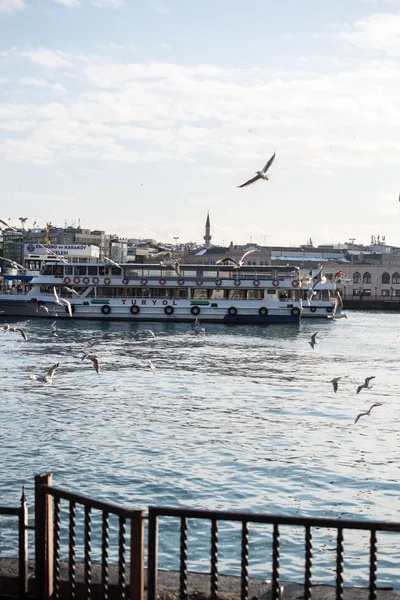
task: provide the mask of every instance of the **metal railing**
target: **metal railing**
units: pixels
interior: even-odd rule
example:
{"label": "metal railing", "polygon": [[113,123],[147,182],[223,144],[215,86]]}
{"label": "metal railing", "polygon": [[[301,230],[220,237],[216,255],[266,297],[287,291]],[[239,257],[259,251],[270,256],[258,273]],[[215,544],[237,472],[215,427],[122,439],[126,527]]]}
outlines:
{"label": "metal railing", "polygon": [[249,594],[249,523],[272,524],[272,600],[280,600],[282,596],[280,581],[280,525],[298,526],[304,528],[305,536],[304,541],[305,555],[304,578],[304,600],[311,600],[313,556],[313,546],[312,542],[313,528],[331,528],[337,530],[336,545],[336,571],[335,575],[336,593],[336,600],[343,600],[344,574],[344,530],[364,530],[370,532],[369,551],[369,600],[377,600],[377,531],[400,532],[400,523],[389,523],[381,521],[358,521],[321,518],[293,517],[289,516],[220,511],[212,511],[150,506],[148,521],[148,600],[157,600],[158,544],[158,517],[163,516],[180,518],[180,600],[187,600],[188,558],[187,552],[188,530],[188,519],[201,519],[210,521],[210,583],[211,599],[218,600],[218,525],[220,521],[238,522],[242,523],[241,538],[241,600],[248,600]]}
{"label": "metal railing", "polygon": [[18,569],[19,573],[19,592],[21,597],[25,597],[28,592],[28,512],[24,490],[23,488],[19,507],[0,506],[0,515],[15,516],[18,520],[18,534],[19,556],[19,565]]}
{"label": "metal railing", "polygon": [[[60,548],[61,514],[60,503],[62,499],[69,503],[68,582],[70,600],[76,597],[76,561],[77,534],[76,511],[78,505],[84,506],[84,591],[86,600],[90,600],[92,593],[92,509],[100,511],[102,515],[101,564],[101,587],[102,597],[107,600],[109,591],[109,515],[115,515],[119,518],[118,551],[118,581],[119,595],[120,599],[143,600],[144,586],[144,511],[128,509],[112,503],[98,501],[83,495],[69,492],[52,486],[52,474],[35,476],[35,558],[36,596],[38,600],[60,599]],[[126,521],[130,519],[130,585],[128,590],[126,579]]]}

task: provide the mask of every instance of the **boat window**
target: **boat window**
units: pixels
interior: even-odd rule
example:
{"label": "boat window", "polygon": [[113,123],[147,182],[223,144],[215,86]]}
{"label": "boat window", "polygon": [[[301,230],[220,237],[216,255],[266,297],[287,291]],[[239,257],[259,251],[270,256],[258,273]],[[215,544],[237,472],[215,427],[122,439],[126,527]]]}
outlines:
{"label": "boat window", "polygon": [[51,265],[47,265],[43,270],[42,274],[45,275],[52,275],[52,267]]}
{"label": "boat window", "polygon": [[322,300],[329,300],[330,298],[329,290],[325,289],[321,291]]}
{"label": "boat window", "polygon": [[73,267],[68,265],[64,267],[64,271],[65,275],[72,275],[73,273]]}
{"label": "boat window", "polygon": [[273,294],[275,297],[276,293],[276,290],[274,289],[267,289],[267,294],[272,296]]}
{"label": "boat window", "polygon": [[105,268],[104,266],[100,266],[99,269],[99,274],[100,276],[104,276],[105,274]]}
{"label": "boat window", "polygon": [[87,268],[88,267],[79,265],[75,267],[75,275],[80,276],[85,276],[86,274]]}
{"label": "boat window", "polygon": [[63,277],[63,267],[59,265],[55,265],[53,268],[53,273],[55,277]]}
{"label": "boat window", "polygon": [[88,266],[88,275],[92,276],[96,276],[97,274],[97,267],[95,266]]}
{"label": "boat window", "polygon": [[116,276],[120,276],[122,271],[121,270],[121,269],[116,267],[112,267],[111,270],[111,274]]}

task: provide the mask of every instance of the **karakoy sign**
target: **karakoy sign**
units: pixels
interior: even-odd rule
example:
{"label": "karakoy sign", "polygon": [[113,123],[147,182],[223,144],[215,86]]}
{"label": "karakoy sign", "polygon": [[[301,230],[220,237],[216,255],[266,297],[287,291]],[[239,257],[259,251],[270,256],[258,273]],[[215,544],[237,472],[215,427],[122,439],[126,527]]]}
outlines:
{"label": "karakoy sign", "polygon": [[99,258],[99,248],[93,245],[77,244],[68,245],[48,244],[41,245],[34,243],[24,244],[24,255],[40,255],[51,256],[51,254],[45,251],[48,249],[53,253],[59,256],[84,257],[95,258]]}

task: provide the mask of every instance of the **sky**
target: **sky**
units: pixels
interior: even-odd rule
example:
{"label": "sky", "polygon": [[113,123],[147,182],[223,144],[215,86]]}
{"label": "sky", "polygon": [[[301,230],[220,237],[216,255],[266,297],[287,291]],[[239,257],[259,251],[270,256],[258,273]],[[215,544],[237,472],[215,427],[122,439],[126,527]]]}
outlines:
{"label": "sky", "polygon": [[[264,245],[316,243],[369,243],[371,235],[384,235],[388,244],[400,245],[400,0],[209,0],[0,0],[0,216],[18,226],[18,217],[28,217],[27,226],[76,224],[128,237],[201,242],[209,209],[213,244],[256,242]],[[237,188],[265,164],[275,150],[276,158],[269,172],[270,179],[242,189]]]}

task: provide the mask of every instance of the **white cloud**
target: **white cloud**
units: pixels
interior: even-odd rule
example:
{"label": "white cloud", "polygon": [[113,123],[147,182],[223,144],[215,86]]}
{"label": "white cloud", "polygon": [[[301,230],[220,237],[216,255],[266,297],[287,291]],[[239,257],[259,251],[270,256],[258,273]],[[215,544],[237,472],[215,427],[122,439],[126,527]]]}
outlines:
{"label": "white cloud", "polygon": [[52,0],[55,2],[64,6],[68,8],[72,8],[79,7],[80,5],[80,0]]}
{"label": "white cloud", "polygon": [[67,54],[59,50],[55,50],[44,48],[40,48],[36,49],[26,50],[20,52],[20,55],[27,58],[31,62],[39,66],[49,68],[65,68],[71,66],[71,62],[66,58]]}
{"label": "white cloud", "polygon": [[378,13],[357,21],[350,30],[340,34],[340,38],[352,45],[374,52],[378,51],[386,53],[391,56],[400,57],[400,14],[388,13]]}
{"label": "white cloud", "polygon": [[0,15],[3,14],[10,14],[14,12],[23,11],[26,6],[23,0],[0,0]]}
{"label": "white cloud", "polygon": [[95,6],[100,7],[109,7],[118,8],[123,5],[123,0],[92,0],[92,4]]}

